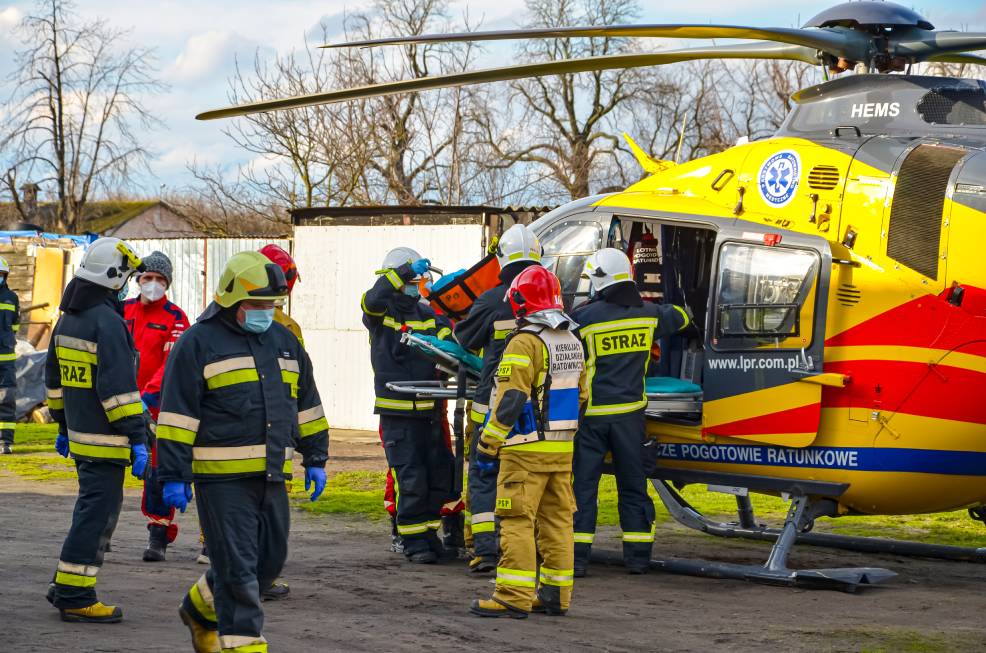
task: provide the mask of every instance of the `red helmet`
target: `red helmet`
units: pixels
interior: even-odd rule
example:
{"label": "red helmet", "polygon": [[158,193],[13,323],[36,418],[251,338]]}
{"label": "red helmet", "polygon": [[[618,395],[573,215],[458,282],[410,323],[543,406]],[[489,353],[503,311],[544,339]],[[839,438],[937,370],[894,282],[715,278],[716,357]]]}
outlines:
{"label": "red helmet", "polygon": [[515,317],[519,318],[531,315],[544,310],[553,309],[563,310],[563,304],[560,283],[557,277],[547,269],[539,265],[535,265],[525,269],[513,280],[507,294]]}
{"label": "red helmet", "polygon": [[275,244],[268,244],[259,251],[270,260],[281,268],[285,276],[288,287],[288,292],[290,293],[296,281],[300,280],[300,275],[295,262],[289,253],[279,246]]}

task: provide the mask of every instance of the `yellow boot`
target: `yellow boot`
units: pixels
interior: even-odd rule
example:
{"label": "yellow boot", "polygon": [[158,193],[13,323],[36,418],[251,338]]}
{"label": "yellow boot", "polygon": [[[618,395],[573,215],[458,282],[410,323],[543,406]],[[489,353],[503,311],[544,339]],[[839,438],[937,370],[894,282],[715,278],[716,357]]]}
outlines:
{"label": "yellow boot", "polygon": [[508,617],[516,619],[527,619],[528,613],[522,610],[509,606],[494,599],[485,599],[483,600],[472,600],[470,607],[470,612],[475,615],[482,617]]}
{"label": "yellow boot", "polygon": [[93,623],[117,623],[122,621],[123,615],[122,611],[119,607],[103,605],[100,601],[84,608],[66,609],[60,609],[61,620],[68,622]]}
{"label": "yellow boot", "polygon": [[179,615],[182,622],[189,628],[195,653],[220,653],[221,649],[217,632],[204,627],[192,618],[191,615],[182,608],[179,608]]}

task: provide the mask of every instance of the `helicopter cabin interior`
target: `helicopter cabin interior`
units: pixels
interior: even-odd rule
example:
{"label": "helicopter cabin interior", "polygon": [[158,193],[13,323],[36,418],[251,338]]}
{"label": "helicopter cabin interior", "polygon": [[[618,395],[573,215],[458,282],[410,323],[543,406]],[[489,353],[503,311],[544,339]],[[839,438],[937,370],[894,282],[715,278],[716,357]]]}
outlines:
{"label": "helicopter cabin interior", "polygon": [[662,337],[655,344],[646,382],[649,418],[687,426],[710,425],[709,401],[748,393],[776,384],[777,373],[811,375],[821,363],[821,338],[813,338],[824,318],[824,302],[817,302],[822,281],[822,253],[806,247],[778,246],[770,234],[736,234],[711,220],[708,224],[678,219],[593,211],[552,221],[540,232],[545,264],[558,275],[568,311],[589,299],[589,281],[581,275],[587,257],[604,246],[623,250],[633,262],[634,279],[645,301],[682,305],[692,317],[691,324],[678,334]]}

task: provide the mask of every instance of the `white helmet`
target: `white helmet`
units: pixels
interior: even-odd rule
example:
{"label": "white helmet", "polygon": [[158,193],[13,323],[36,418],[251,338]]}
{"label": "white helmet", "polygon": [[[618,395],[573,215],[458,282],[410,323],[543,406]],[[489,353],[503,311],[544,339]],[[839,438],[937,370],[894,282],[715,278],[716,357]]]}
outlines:
{"label": "white helmet", "polygon": [[421,258],[420,254],[416,251],[408,247],[399,247],[389,251],[384,258],[382,266],[383,270],[394,269],[404,264],[413,262]]}
{"label": "white helmet", "polygon": [[141,260],[125,242],[117,238],[111,237],[103,237],[92,243],[84,254],[81,265],[75,272],[75,277],[86,280],[101,286],[115,290],[120,290],[134,273],[142,266]]}
{"label": "white helmet", "polygon": [[10,270],[9,265],[7,261],[4,257],[0,256],[0,273],[9,274]]}
{"label": "white helmet", "polygon": [[629,258],[620,250],[613,248],[602,248],[587,258],[582,276],[589,279],[593,290],[598,292],[605,288],[621,282],[632,281],[631,266]]}
{"label": "white helmet", "polygon": [[496,253],[501,269],[512,263],[523,261],[529,261],[540,262],[543,251],[539,240],[530,228],[521,224],[515,224],[506,231],[499,239],[496,249]]}

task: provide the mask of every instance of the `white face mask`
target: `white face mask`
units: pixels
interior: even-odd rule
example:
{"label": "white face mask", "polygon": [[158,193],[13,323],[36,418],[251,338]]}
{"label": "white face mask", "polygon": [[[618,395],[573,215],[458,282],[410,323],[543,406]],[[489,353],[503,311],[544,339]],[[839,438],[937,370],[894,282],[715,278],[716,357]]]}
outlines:
{"label": "white face mask", "polygon": [[156,301],[162,298],[165,294],[165,286],[157,281],[147,281],[140,283],[140,291],[142,296],[150,302]]}

